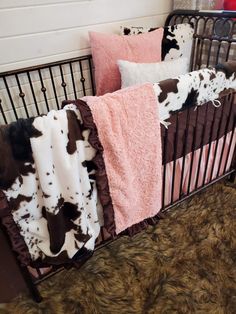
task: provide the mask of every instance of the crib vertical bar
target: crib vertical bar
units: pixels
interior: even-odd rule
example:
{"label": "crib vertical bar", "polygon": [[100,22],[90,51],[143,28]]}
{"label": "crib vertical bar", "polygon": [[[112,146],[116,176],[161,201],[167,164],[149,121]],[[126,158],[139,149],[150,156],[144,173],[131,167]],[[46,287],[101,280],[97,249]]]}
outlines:
{"label": "crib vertical bar", "polygon": [[193,71],[195,62],[195,59],[196,57],[194,52],[196,48],[196,41],[198,40],[195,36],[194,34],[193,39],[192,50],[190,64],[190,71]]}
{"label": "crib vertical bar", "polygon": [[177,111],[176,116],[176,127],[175,131],[174,148],[174,152],[173,165],[172,176],[171,193],[171,204],[173,204],[174,195],[175,183],[176,166],[177,152],[178,137],[179,123],[179,114]]}
{"label": "crib vertical bar", "polygon": [[209,162],[210,155],[211,151],[212,144],[213,128],[215,124],[216,109],[215,105],[214,108],[213,119],[211,125],[210,135],[208,143],[207,162],[206,160],[206,162],[204,172],[202,184],[202,186],[204,186],[206,178]]}
{"label": "crib vertical bar", "polygon": [[205,66],[209,67],[210,60],[211,54],[211,52],[213,41],[214,40],[210,40],[210,44],[208,52],[207,63],[207,65]]}
{"label": "crib vertical bar", "polygon": [[86,96],[85,81],[85,79],[83,74],[82,63],[80,59],[79,61],[79,65],[81,77],[80,82],[81,80],[83,92],[84,96]]}
{"label": "crib vertical bar", "polygon": [[204,139],[206,128],[208,112],[209,103],[208,103],[204,106],[206,106],[206,111],[205,116],[203,129],[202,134],[200,148],[200,155],[198,161],[197,172],[195,185],[195,189],[197,189],[199,177],[201,164],[202,158],[203,149],[204,143]]}
{"label": "crib vertical bar", "polygon": [[38,68],[38,72],[40,80],[41,86],[41,90],[43,93],[46,105],[46,107],[48,112],[50,111],[47,98],[46,93],[46,89],[43,82],[41,70],[39,69]]}
{"label": "crib vertical bar", "polygon": [[2,106],[2,100],[0,97],[0,110],[5,124],[7,124],[7,120]]}
{"label": "crib vertical bar", "polygon": [[178,17],[177,14],[174,18],[173,24],[171,25],[175,25],[176,23],[176,21]]}
{"label": "crib vertical bar", "polygon": [[75,84],[74,75],[73,71],[72,64],[73,63],[69,62],[69,65],[71,77],[72,83],[74,94],[75,99],[77,99],[77,96]]}
{"label": "crib vertical bar", "polygon": [[3,76],[3,80],[7,91],[8,96],[10,100],[11,105],[15,116],[16,120],[18,120],[18,117],[15,106],[14,105],[14,104],[10,90],[5,76]]}
{"label": "crib vertical bar", "polygon": [[[232,42],[231,41],[233,36],[235,32],[235,24],[236,26],[235,21],[232,26],[231,24],[231,29],[228,35],[228,40],[226,42],[228,43],[228,47],[226,55],[225,61],[228,61],[230,53],[231,47]],[[225,20],[225,22],[227,21],[229,20]]]}
{"label": "crib vertical bar", "polygon": [[[203,20],[202,17],[198,17],[200,18],[197,18],[195,31],[193,32],[195,33],[194,35],[196,38],[197,39],[196,42],[197,43],[196,48],[194,53],[195,61],[194,68],[191,70],[195,70],[200,69],[201,65],[201,61],[200,57],[201,57],[200,51],[202,51],[203,44],[204,40],[202,37],[202,35],[198,32],[201,27],[201,21]],[[203,29],[205,29],[206,25],[206,21],[204,21],[204,25]]]}
{"label": "crib vertical bar", "polygon": [[106,241],[105,240],[104,228],[102,226],[101,231],[101,235],[102,241]]}
{"label": "crib vertical bar", "polygon": [[24,92],[22,90],[18,75],[16,74],[15,76],[19,91],[19,97],[21,98],[25,111],[27,118],[29,118],[29,115],[25,100],[24,96],[25,98],[25,96]]}
{"label": "crib vertical bar", "polygon": [[198,119],[199,111],[199,107],[198,105],[196,110],[197,110],[195,123],[194,127],[193,136],[192,146],[191,150],[192,154],[191,157],[190,168],[188,184],[187,195],[190,193],[190,189],[192,177],[193,164],[195,151],[195,146],[197,138],[196,139],[197,133]]}
{"label": "crib vertical bar", "polygon": [[223,154],[225,146],[226,140],[226,134],[224,134],[224,138],[222,147],[220,156],[218,168],[217,173],[217,178],[219,175],[222,163],[223,158]]}
{"label": "crib vertical bar", "polygon": [[214,168],[215,167],[215,163],[217,154],[219,141],[220,131],[222,127],[223,115],[225,107],[226,99],[226,97],[222,97],[223,103],[221,107],[221,111],[220,122],[218,127],[216,140],[215,149],[212,165],[210,176],[210,181],[212,181]]}
{"label": "crib vertical bar", "polygon": [[[218,178],[219,174],[221,168],[223,156],[224,151],[226,142],[226,136],[228,132],[229,125],[230,125],[231,116],[229,113],[228,117],[225,128],[224,134],[224,138],[221,152],[220,156],[218,169],[217,172],[217,176]],[[230,110],[229,112],[233,111],[232,110],[232,108],[234,101],[234,94],[232,93],[227,96],[227,100],[230,101]]]}
{"label": "crib vertical bar", "polygon": [[199,51],[199,50],[201,43],[201,41],[199,37],[197,39],[197,44],[195,54],[195,62],[194,69],[192,70],[196,70],[200,69],[199,54],[200,56]]}
{"label": "crib vertical bar", "polygon": [[26,266],[22,267],[21,265],[21,271],[26,283],[29,290],[35,302],[36,301],[38,303],[42,301],[42,297],[37,287],[34,283],[32,278]]}
{"label": "crib vertical bar", "polygon": [[201,41],[198,35],[196,34],[194,34],[193,39],[193,46],[192,51],[193,55],[191,57],[192,61],[191,62],[191,71],[196,70],[197,70],[198,65],[199,61],[198,59],[199,57],[198,55],[199,47],[201,43]]}
{"label": "crib vertical bar", "polygon": [[31,91],[33,98],[36,109],[37,115],[38,115],[40,114],[37,101],[34,90],[31,78],[30,73],[29,71],[25,72],[27,73],[27,75],[30,86]]}
{"label": "crib vertical bar", "polygon": [[42,275],[39,268],[37,267],[36,266],[36,271],[39,279],[43,278],[42,277]]}
{"label": "crib vertical bar", "polygon": [[220,40],[219,43],[216,56],[216,62],[214,63],[218,64],[219,56],[220,51],[222,42]]}
{"label": "crib vertical bar", "polygon": [[89,68],[90,74],[91,84],[92,90],[92,94],[95,95],[95,90],[93,78],[93,72],[91,58],[88,59],[89,63]]}
{"label": "crib vertical bar", "polygon": [[52,67],[50,65],[49,68],[49,72],[52,85],[53,89],[54,96],[56,101],[57,109],[60,109],[59,104],[58,98],[55,85],[54,79],[52,71]]}
{"label": "crib vertical bar", "polygon": [[166,161],[167,151],[168,135],[168,130],[169,129],[165,128],[164,140],[164,144],[163,161],[163,175],[162,192],[162,209],[164,209],[165,203],[165,194],[166,190],[165,192],[166,186]]}
{"label": "crib vertical bar", "polygon": [[223,173],[226,173],[226,169],[228,162],[230,152],[231,148],[234,135],[236,124],[236,117],[234,117],[233,130],[231,132],[230,140],[228,149],[227,154],[226,160],[225,162],[224,169]]}
{"label": "crib vertical bar", "polygon": [[179,193],[179,199],[183,198],[182,197],[182,189],[183,181],[185,166],[186,153],[187,143],[188,136],[189,130],[189,115],[190,117],[189,113],[190,109],[188,107],[187,109],[186,125],[185,130],[184,139],[182,155],[183,160],[181,174],[180,186]]}
{"label": "crib vertical bar", "polygon": [[225,61],[228,61],[231,47],[231,42],[228,42],[228,47],[226,55]]}
{"label": "crib vertical bar", "polygon": [[[202,62],[203,48],[205,41],[205,40],[202,36],[201,41],[201,46],[199,56],[201,56],[201,57],[198,67],[200,69]],[[205,34],[206,27],[208,20],[209,19],[204,19],[204,25],[202,31],[203,34]]]}
{"label": "crib vertical bar", "polygon": [[61,77],[62,81],[61,85],[63,88],[65,99],[68,100],[66,89],[67,84],[66,83],[64,79],[64,75],[61,63],[59,66],[60,72]]}

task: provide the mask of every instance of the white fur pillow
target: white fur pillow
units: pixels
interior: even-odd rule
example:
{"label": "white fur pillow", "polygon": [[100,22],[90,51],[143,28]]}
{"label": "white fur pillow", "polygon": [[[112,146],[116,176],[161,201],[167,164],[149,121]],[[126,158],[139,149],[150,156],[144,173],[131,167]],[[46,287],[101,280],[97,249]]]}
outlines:
{"label": "white fur pillow", "polygon": [[121,88],[129,87],[130,86],[140,84],[147,82],[154,83],[184,74],[188,73],[188,59],[183,57],[174,60],[166,61],[155,63],[139,63],[131,62],[123,60],[119,60],[117,61],[121,76]]}

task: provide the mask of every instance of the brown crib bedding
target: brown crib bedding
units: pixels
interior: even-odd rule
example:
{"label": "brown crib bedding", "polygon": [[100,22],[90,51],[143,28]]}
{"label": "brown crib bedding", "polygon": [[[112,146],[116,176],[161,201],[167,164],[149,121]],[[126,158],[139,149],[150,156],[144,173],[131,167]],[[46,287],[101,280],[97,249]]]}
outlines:
{"label": "brown crib bedding", "polygon": [[[200,148],[200,147],[218,139],[235,129],[236,103],[234,93],[224,95],[220,98],[221,106],[215,107],[213,103],[209,102],[202,106],[195,107],[193,106],[186,110],[176,114],[173,114],[168,121],[171,123],[168,128],[168,136],[165,144],[165,127],[161,124],[162,144],[163,149],[162,154],[163,164],[168,163],[185,155]],[[166,144],[166,149],[163,148]]]}

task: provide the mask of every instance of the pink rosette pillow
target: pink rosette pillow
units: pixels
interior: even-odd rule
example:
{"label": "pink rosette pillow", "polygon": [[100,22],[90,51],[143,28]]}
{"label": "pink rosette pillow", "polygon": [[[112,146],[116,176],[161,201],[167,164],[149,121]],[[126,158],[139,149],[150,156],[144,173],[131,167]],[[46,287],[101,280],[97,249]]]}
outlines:
{"label": "pink rosette pillow", "polygon": [[112,92],[121,88],[121,79],[117,61],[121,59],[134,62],[145,63],[157,62],[161,61],[161,48],[163,33],[163,28],[160,28],[152,32],[134,36],[121,36],[113,34],[107,34],[95,32],[89,32],[93,59],[95,70],[96,94],[99,96],[108,92]]}

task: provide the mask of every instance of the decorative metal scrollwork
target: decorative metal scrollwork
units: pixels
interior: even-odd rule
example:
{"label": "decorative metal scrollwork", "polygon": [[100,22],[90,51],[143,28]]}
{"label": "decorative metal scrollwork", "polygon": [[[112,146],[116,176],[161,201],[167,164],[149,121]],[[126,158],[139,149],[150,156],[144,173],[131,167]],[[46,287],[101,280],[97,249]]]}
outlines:
{"label": "decorative metal scrollwork", "polygon": [[215,22],[214,29],[214,34],[219,37],[228,37],[231,30],[231,25],[230,21],[226,19],[224,20],[220,19],[222,20],[218,20]]}

